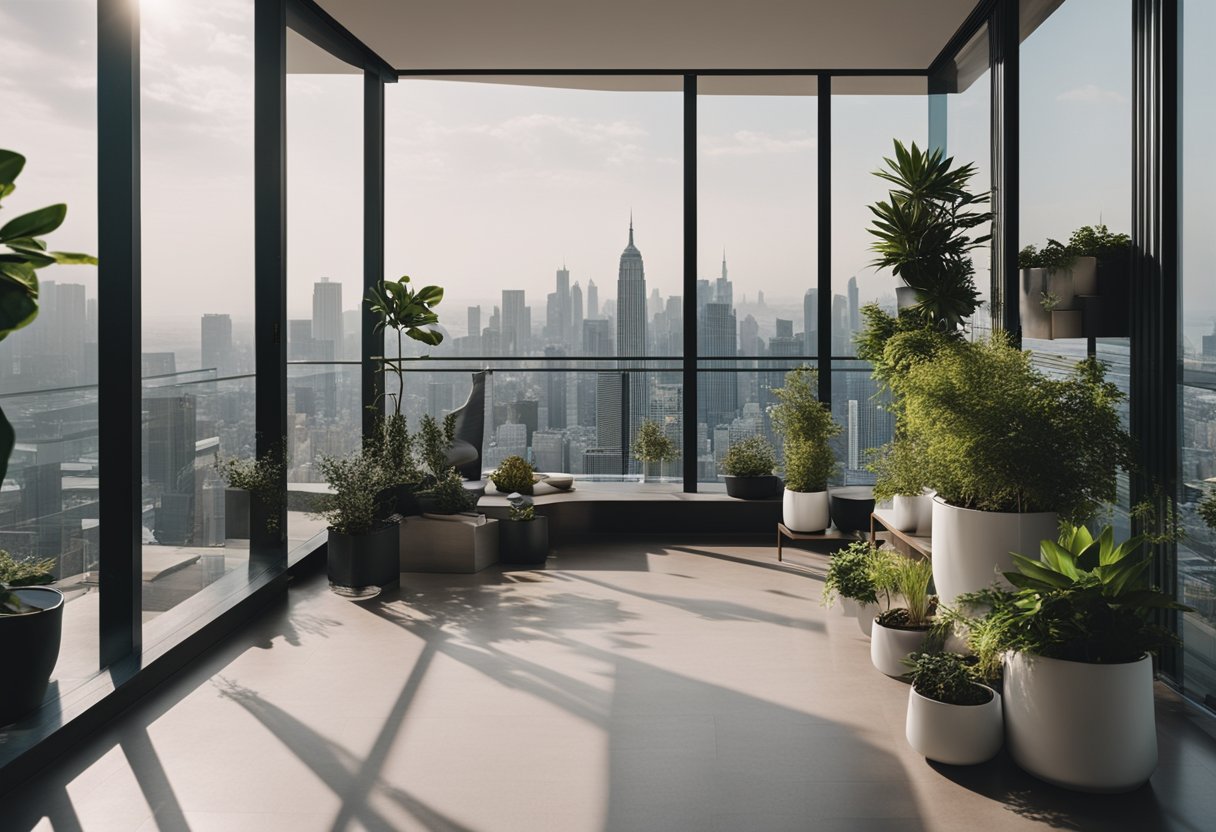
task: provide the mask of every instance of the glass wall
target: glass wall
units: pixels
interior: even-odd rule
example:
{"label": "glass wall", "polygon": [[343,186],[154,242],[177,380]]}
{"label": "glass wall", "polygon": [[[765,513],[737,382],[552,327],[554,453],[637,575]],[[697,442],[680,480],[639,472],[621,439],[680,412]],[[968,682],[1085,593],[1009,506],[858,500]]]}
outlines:
{"label": "glass wall", "polygon": [[[52,579],[66,597],[61,654],[52,679],[53,690],[63,693],[98,670],[98,573],[97,292],[95,266],[52,266],[39,270],[39,316],[0,343],[0,406],[16,432],[16,443],[0,493],[0,555],[9,569],[16,565]],[[15,191],[3,203],[8,219],[56,203],[68,204],[67,221],[47,238],[53,249],[97,253],[96,8],[94,0],[61,0],[50,3],[0,3],[0,112],[4,113],[0,147],[27,157]]]}
{"label": "glass wall", "polygon": [[253,0],[235,0],[219,5],[164,0],[141,5],[140,73],[142,210],[143,540],[143,607],[145,623],[228,575],[243,582],[249,553],[247,523],[242,523],[240,507],[226,501],[225,482],[215,468],[216,459],[249,459],[254,455],[253,302],[254,289]]}
{"label": "glass wall", "polygon": [[1183,685],[1189,692],[1216,707],[1216,534],[1198,511],[1204,498],[1216,493],[1216,286],[1211,267],[1216,261],[1216,241],[1211,232],[1216,216],[1210,195],[1216,191],[1216,168],[1211,155],[1211,139],[1216,120],[1216,59],[1210,45],[1216,37],[1216,5],[1188,0],[1182,3],[1180,43],[1182,52],[1180,110],[1181,114],[1180,205],[1181,240],[1180,345],[1182,384],[1179,393],[1180,433],[1180,515],[1187,535],[1178,546],[1178,583],[1180,600],[1197,610],[1182,616],[1183,658]]}

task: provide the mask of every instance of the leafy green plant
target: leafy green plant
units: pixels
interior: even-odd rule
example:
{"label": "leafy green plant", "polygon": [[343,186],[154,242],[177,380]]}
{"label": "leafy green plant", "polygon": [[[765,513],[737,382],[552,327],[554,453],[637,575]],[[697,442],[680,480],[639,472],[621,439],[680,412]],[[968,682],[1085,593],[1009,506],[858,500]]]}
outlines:
{"label": "leafy green plant", "polygon": [[824,581],[823,602],[825,606],[831,606],[837,597],[853,600],[862,605],[877,604],[877,589],[872,576],[872,566],[879,550],[865,541],[856,541],[832,554]]}
{"label": "leafy green plant", "polygon": [[894,158],[884,158],[885,167],[874,174],[892,185],[888,198],[869,207],[874,217],[868,232],[876,238],[871,247],[877,256],[871,265],[889,269],[917,293],[918,304],[913,313],[924,326],[943,330],[959,330],[979,305],[979,294],[975,286],[970,252],[990,240],[990,234],[974,233],[993,219],[990,212],[976,209],[988,203],[989,195],[971,193],[967,188],[976,171],[974,164],[955,166],[953,157],[946,157],[942,149],[922,150],[913,142],[909,148],[896,139]]}
{"label": "leafy green plant", "polygon": [[909,676],[913,687],[919,694],[935,701],[956,705],[982,705],[992,700],[992,692],[981,687],[977,681],[973,667],[964,656],[953,653],[921,653],[912,655],[906,662],[910,669]]}
{"label": "leafy green plant", "polygon": [[230,488],[246,490],[263,504],[266,510],[266,530],[273,535],[279,531],[279,517],[282,508],[286,503],[286,493],[282,485],[285,481],[286,471],[286,457],[283,443],[279,443],[260,458],[225,458],[216,453],[214,468]]}
{"label": "leafy green plant", "polygon": [[417,447],[420,466],[424,475],[435,481],[448,476],[449,469],[454,470],[448,463],[448,453],[455,439],[455,427],[456,415],[449,413],[441,423],[430,415],[425,415],[421,418],[417,439]]}
{"label": "leafy green plant", "polygon": [[837,461],[828,441],[841,432],[841,427],[834,421],[828,408],[817,399],[815,392],[817,373],[809,367],[803,366],[787,372],[784,386],[771,391],[779,402],[770,408],[773,427],[783,438],[785,483],[787,489],[797,492],[825,491],[829,479],[837,472]]}
{"label": "leafy green plant", "polygon": [[1097,257],[1130,250],[1131,244],[1131,239],[1129,235],[1121,233],[1112,233],[1104,223],[1093,226],[1084,226],[1074,231],[1070,237],[1069,248],[1078,256],[1092,256]]}
{"label": "leafy green plant", "polygon": [[1025,246],[1018,254],[1018,265],[1020,269],[1037,268],[1044,268],[1049,271],[1053,271],[1071,268],[1078,256],[1071,246],[1065,245],[1054,239],[1049,239],[1047,243],[1041,250],[1032,245]]}
{"label": "leafy green plant", "polygon": [[504,459],[497,469],[490,473],[490,478],[498,491],[504,494],[518,493],[523,494],[532,494],[534,469],[526,460],[515,454]]}
{"label": "leafy green plant", "polygon": [[[905,557],[893,554],[887,562],[879,562],[879,571],[875,571],[875,581],[881,591],[886,592],[888,599],[888,609],[878,615],[878,622],[884,626],[906,629],[929,629],[934,607],[929,590],[932,579],[932,563],[926,559]],[[902,596],[904,607],[890,608],[890,595]]]}
{"label": "leafy green plant", "polygon": [[666,462],[678,458],[680,452],[672,440],[664,433],[662,425],[652,420],[645,420],[640,424],[631,449],[634,457],[644,463]]}
{"label": "leafy green plant", "polygon": [[1044,291],[1040,293],[1040,306],[1047,312],[1053,312],[1060,304],[1060,299],[1056,294],[1048,291]]}
{"label": "leafy green plant", "polygon": [[423,480],[424,476],[419,466],[417,455],[418,437],[409,430],[405,417],[399,413],[391,413],[387,415],[377,414],[376,425],[370,436],[365,439],[364,447],[367,454],[375,459],[384,472],[390,486],[418,486]]}
{"label": "leafy green plant", "polygon": [[1208,489],[1200,499],[1196,509],[1197,513],[1201,519],[1209,529],[1216,529],[1216,489]]}
{"label": "leafy green plant", "polygon": [[54,573],[57,563],[56,558],[18,560],[5,550],[0,550],[0,585],[15,587],[34,585],[49,583],[54,580]]}
{"label": "leafy green plant", "polygon": [[724,474],[737,477],[759,477],[771,475],[776,465],[775,451],[766,438],[760,435],[751,435],[730,445],[722,460],[721,466]]}
{"label": "leafy green plant", "polygon": [[363,451],[346,459],[323,457],[319,464],[321,472],[335,492],[322,501],[319,513],[334,531],[342,534],[357,535],[365,534],[377,528],[381,523],[378,518],[382,508],[382,493],[387,486],[387,477],[374,457]]}
{"label": "leafy green plant", "polygon": [[921,467],[913,455],[908,453],[898,453],[894,441],[876,450],[868,466],[869,470],[876,474],[876,482],[874,488],[874,498],[880,502],[889,500],[896,496],[921,496],[928,485]]}
{"label": "leafy green plant", "polygon": [[385,374],[392,372],[397,377],[398,392],[386,394],[393,400],[394,414],[400,415],[404,391],[403,342],[404,336],[429,346],[436,346],[443,341],[443,332],[438,327],[438,314],[432,309],[443,300],[444,290],[437,286],[425,286],[415,292],[410,285],[410,277],[406,275],[395,281],[385,279],[370,289],[365,301],[378,318],[373,331],[379,335],[387,328],[395,331],[397,336],[397,354],[395,358],[381,356],[374,359],[381,362]]}
{"label": "leafy green plant", "polygon": [[427,498],[427,511],[438,514],[456,514],[472,510],[477,505],[478,499],[475,493],[464,486],[464,480],[455,468],[451,467],[429,487],[419,492],[419,496]]}
{"label": "leafy green plant", "polygon": [[891,451],[896,466],[919,465],[925,480],[945,501],[959,507],[998,512],[1057,511],[1063,519],[1078,522],[1090,517],[1101,504],[1115,500],[1118,470],[1131,466],[1131,440],[1121,424],[1117,406],[1124,396],[1115,385],[1104,380],[1105,365],[1092,359],[1081,362],[1069,378],[1050,379],[1031,367],[1029,355],[1013,347],[1004,335],[996,332],[989,341],[946,344],[933,359],[910,366],[893,384],[901,400],[899,433]]}
{"label": "leafy green plant", "polygon": [[533,501],[529,496],[518,493],[514,493],[508,496],[509,507],[508,512],[509,521],[524,522],[535,520],[535,510]]}

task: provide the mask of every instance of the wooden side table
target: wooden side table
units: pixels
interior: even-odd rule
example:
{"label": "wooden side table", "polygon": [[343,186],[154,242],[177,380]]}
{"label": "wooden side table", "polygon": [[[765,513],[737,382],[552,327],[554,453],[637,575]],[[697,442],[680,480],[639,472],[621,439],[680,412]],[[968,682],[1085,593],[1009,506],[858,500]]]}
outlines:
{"label": "wooden side table", "polygon": [[894,528],[892,517],[893,512],[888,509],[875,509],[870,516],[870,545],[877,545],[877,533],[876,526],[881,526],[890,537],[892,545],[903,554],[909,556],[914,554],[927,559],[931,559],[931,536],[920,536]]}
{"label": "wooden side table", "polygon": [[777,558],[779,562],[783,562],[783,539],[787,538],[791,540],[832,540],[841,541],[858,539],[857,534],[841,532],[833,528],[817,532],[799,532],[790,529],[779,521],[777,525]]}

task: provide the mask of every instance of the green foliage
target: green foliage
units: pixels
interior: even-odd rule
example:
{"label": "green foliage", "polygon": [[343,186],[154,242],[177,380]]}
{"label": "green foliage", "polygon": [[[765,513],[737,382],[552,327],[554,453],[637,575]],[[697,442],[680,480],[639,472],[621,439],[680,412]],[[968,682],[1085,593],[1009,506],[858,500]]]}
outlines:
{"label": "green foliage", "polygon": [[393,399],[395,415],[400,415],[404,390],[403,335],[429,346],[436,346],[443,341],[443,332],[438,327],[438,314],[432,309],[442,301],[445,291],[439,286],[425,286],[415,291],[409,286],[410,276],[402,276],[398,281],[384,280],[370,289],[365,301],[378,319],[373,330],[378,334],[392,328],[397,334],[397,358],[379,357],[384,373],[393,372],[397,378],[398,390],[396,394],[387,394]]}
{"label": "green foliage", "polygon": [[1216,490],[1208,489],[1198,503],[1197,509],[1197,513],[1201,519],[1209,529],[1216,529]]}
{"label": "green foliage", "polygon": [[1030,244],[1019,252],[1018,265],[1019,269],[1042,268],[1052,271],[1071,268],[1077,258],[1087,256],[1098,257],[1130,250],[1131,240],[1129,235],[1111,232],[1106,225],[1084,226],[1072,232],[1067,245],[1051,238],[1041,250]]}
{"label": "green foliage", "polygon": [[533,501],[529,496],[518,493],[514,493],[508,496],[509,507],[508,512],[509,520],[519,522],[527,522],[535,519],[535,510]]}
{"label": "green foliage", "polygon": [[320,514],[333,530],[343,534],[356,535],[366,534],[379,526],[378,516],[383,508],[381,494],[390,484],[384,471],[375,457],[363,451],[347,459],[323,457],[318,465],[323,475],[335,492],[322,501]]}
{"label": "green foliage", "polygon": [[889,500],[896,496],[921,496],[928,485],[919,462],[912,454],[899,452],[896,442],[882,446],[876,453],[867,467],[876,474],[874,493],[875,500],[880,502]]}
{"label": "green foliage", "polygon": [[883,591],[903,597],[904,607],[889,609],[879,615],[878,621],[885,626],[912,629],[927,629],[930,625],[933,612],[933,603],[929,590],[932,579],[932,562],[926,559],[905,557],[893,554],[893,559],[881,564],[882,571],[876,574],[876,582]]}
{"label": "green foliage", "polygon": [[513,455],[504,459],[497,469],[490,473],[490,478],[498,491],[504,494],[518,493],[523,494],[532,494],[534,469],[528,462],[518,455]]}
{"label": "green foliage", "polygon": [[1049,239],[1047,243],[1041,250],[1032,245],[1025,246],[1018,254],[1018,265],[1020,269],[1035,268],[1044,268],[1051,271],[1071,268],[1076,259],[1077,255],[1073,249],[1053,239]]}
{"label": "green foliage", "polygon": [[776,465],[776,461],[774,449],[767,439],[760,435],[752,435],[730,445],[722,460],[721,466],[724,474],[737,477],[759,477],[771,475]]}
{"label": "green foliage", "polygon": [[811,368],[803,366],[787,372],[784,387],[771,390],[778,401],[770,410],[773,427],[783,438],[786,489],[798,492],[809,492],[826,490],[828,480],[837,472],[837,462],[828,441],[841,432],[841,428],[832,418],[829,409],[817,399],[815,390],[818,375]]}
{"label": "green foliage", "polygon": [[56,558],[16,560],[8,551],[0,550],[0,584],[16,587],[51,583],[55,578],[54,573],[57,563]]}
{"label": "green foliage", "polygon": [[856,541],[832,554],[824,582],[823,603],[827,606],[831,606],[837,597],[853,600],[863,605],[877,604],[877,591],[872,575],[872,565],[879,550],[866,542]]}
{"label": "green foliage", "polygon": [[638,460],[644,463],[664,462],[676,459],[679,455],[679,451],[672,440],[664,433],[662,425],[652,420],[645,420],[640,424],[631,449],[633,456]]}
{"label": "green foliage", "polygon": [[418,459],[417,447],[419,438],[409,430],[405,416],[395,412],[386,416],[378,414],[373,434],[364,441],[365,452],[376,461],[383,470],[389,485],[417,486],[424,478]]}
{"label": "green foliage", "polygon": [[266,530],[272,535],[279,531],[279,515],[286,502],[286,457],[284,443],[280,442],[261,457],[252,459],[225,458],[216,453],[214,468],[230,488],[247,490],[266,509]]}
{"label": "green foliage", "polygon": [[464,480],[455,468],[451,467],[427,488],[419,492],[419,496],[426,498],[428,502],[427,511],[439,514],[456,514],[472,510],[478,503],[477,495],[464,486]]}
{"label": "green foliage", "polygon": [[921,695],[938,702],[956,705],[981,705],[991,700],[993,694],[978,685],[974,670],[965,657],[955,653],[921,653],[912,655],[906,663],[910,668],[909,676],[914,689]]}
{"label": "green foliage", "polygon": [[996,675],[1005,652],[1021,651],[1058,659],[1097,664],[1129,663],[1176,643],[1178,637],[1152,620],[1156,610],[1190,610],[1149,585],[1150,558],[1137,554],[1143,539],[1135,537],[1116,545],[1111,527],[1105,527],[1095,539],[1085,526],[1063,525],[1059,541],[1043,540],[1038,560],[1015,554],[1016,571],[1004,575],[1016,588],[1011,592],[988,591],[977,599],[992,607],[985,617],[971,621],[968,643],[978,656],[980,671],[990,677]]}
{"label": "green foliage", "polygon": [[1078,522],[1090,517],[1101,504],[1115,500],[1117,470],[1131,465],[1131,442],[1120,421],[1117,406],[1124,395],[1104,378],[1105,365],[1091,359],[1080,363],[1071,377],[1052,380],[1032,368],[1029,355],[1013,347],[1003,335],[995,332],[990,340],[973,343],[962,342],[946,345],[933,359],[909,367],[895,385],[902,402],[898,436],[891,453],[893,466],[920,466],[925,479],[948,503],[965,508],[1004,512],[1057,511],[1063,519]]}
{"label": "green foliage", "polygon": [[[97,265],[97,259],[87,254],[49,251],[44,237],[58,229],[66,217],[66,204],[55,204],[16,217],[0,226],[0,342],[14,331],[30,324],[37,317],[39,288],[37,270],[53,264],[68,265]],[[0,202],[16,190],[15,182],[24,168],[26,157],[13,151],[0,149]],[[15,444],[15,432],[0,408],[0,483],[5,479],[9,459]]]}
{"label": "green foliage", "polygon": [[923,151],[913,142],[910,148],[896,140],[894,158],[884,158],[885,167],[874,174],[892,185],[888,198],[869,207],[874,217],[869,233],[877,238],[870,248],[878,255],[871,265],[889,269],[917,292],[918,305],[912,313],[923,326],[949,332],[959,330],[980,304],[969,253],[990,240],[990,234],[972,234],[978,228],[991,222],[992,213],[975,209],[988,203],[988,195],[968,192],[968,186],[976,171],[972,163],[955,167],[953,157],[946,157],[941,149]]}
{"label": "green foliage", "polygon": [[429,414],[422,417],[417,440],[420,466],[424,473],[435,479],[440,479],[446,476],[450,467],[447,462],[449,450],[455,439],[455,427],[456,415],[450,412],[441,424]]}

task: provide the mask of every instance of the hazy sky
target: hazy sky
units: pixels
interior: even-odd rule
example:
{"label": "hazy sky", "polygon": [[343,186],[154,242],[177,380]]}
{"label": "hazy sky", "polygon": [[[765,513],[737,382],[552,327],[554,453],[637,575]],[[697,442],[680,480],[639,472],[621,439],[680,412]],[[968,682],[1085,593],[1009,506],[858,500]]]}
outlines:
{"label": "hazy sky", "polygon": [[[631,209],[650,284],[665,295],[680,292],[682,231],[681,100],[679,93],[612,93],[407,80],[388,88],[387,268],[449,287],[448,319],[462,331],[465,302],[493,303],[503,287],[525,288],[538,321],[556,269],[565,262],[582,286],[594,277],[603,298],[614,296],[617,264]],[[239,323],[253,313],[252,0],[144,0],[142,83],[145,337],[194,334],[202,312],[230,312]],[[1127,230],[1130,193],[1130,0],[1069,0],[1025,43],[1022,59],[1022,241],[1039,242],[1101,219],[1117,230]],[[813,280],[815,261],[815,99],[787,97],[705,97],[700,108],[700,275],[715,275],[725,247],[738,296],[798,299]],[[61,199],[71,207],[67,225],[53,238],[59,248],[96,249],[94,6],[92,0],[0,0],[0,104],[5,109],[2,145],[23,151],[31,160],[9,214]],[[361,77],[296,75],[289,79],[289,315],[311,315],[311,283],[324,275],[345,283],[345,306],[355,306],[361,274]],[[893,282],[868,270],[867,204],[884,195],[871,173],[896,137],[925,141],[928,105],[920,96],[852,96],[834,99],[833,276],[839,290],[856,273],[865,299],[888,291]],[[986,80],[950,102],[950,151],[987,169]],[[1185,198],[1196,228],[1208,228],[1215,174],[1188,168]],[[1187,146],[1209,139],[1216,116],[1195,85],[1187,89]],[[1216,289],[1192,278],[1187,291],[1187,320],[1207,330]],[[1187,241],[1185,260],[1188,276],[1216,258],[1216,238],[1204,232]],[[1187,31],[1215,30],[1216,4],[1186,4]],[[1212,56],[1191,48],[1186,55],[1195,77],[1216,77]],[[44,278],[95,284],[90,267],[44,271]]]}

